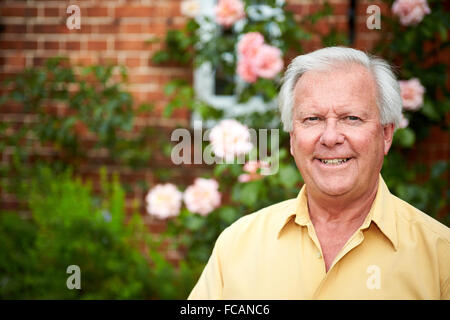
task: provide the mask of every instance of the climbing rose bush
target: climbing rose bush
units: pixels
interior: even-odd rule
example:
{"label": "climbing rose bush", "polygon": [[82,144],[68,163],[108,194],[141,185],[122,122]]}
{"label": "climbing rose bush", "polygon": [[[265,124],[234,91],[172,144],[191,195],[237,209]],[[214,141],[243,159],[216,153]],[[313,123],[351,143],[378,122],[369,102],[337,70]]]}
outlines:
{"label": "climbing rose bush", "polygon": [[237,45],[238,53],[238,59],[237,74],[245,81],[249,83],[254,83],[257,79],[259,77],[270,79],[274,78],[278,73],[282,71],[284,64],[282,58],[282,52],[278,48],[264,43],[264,38],[259,32],[251,32],[244,35],[238,43]]}
{"label": "climbing rose bush", "polygon": [[431,11],[426,0],[396,0],[392,6],[392,12],[399,17],[401,25],[408,26],[416,25],[421,22],[426,14],[430,14]]}
{"label": "climbing rose bush", "polygon": [[167,183],[157,185],[150,190],[145,198],[147,206],[147,212],[151,215],[158,217],[156,218],[164,219],[176,216],[179,214],[182,202],[182,194],[177,188],[174,184]]}
{"label": "climbing rose bush", "polygon": [[270,168],[269,164],[265,161],[261,160],[262,161],[256,160],[251,160],[244,164],[243,169],[244,173],[239,175],[238,177],[238,181],[242,183],[243,183],[260,179],[263,177],[260,173],[259,170],[262,168]]}
{"label": "climbing rose bush", "polygon": [[413,111],[418,110],[423,104],[423,98],[425,91],[425,89],[417,78],[414,78],[406,81],[404,80],[399,81],[403,106],[403,109]]}
{"label": "climbing rose bush", "polygon": [[197,16],[199,14],[200,10],[200,5],[199,1],[195,0],[183,0],[180,5],[181,13],[185,16],[192,18]]}
{"label": "climbing rose bush", "polygon": [[236,120],[232,119],[227,119],[222,121],[214,127],[212,129],[209,136],[209,139],[211,143],[212,149],[215,155],[228,161],[232,161],[236,157],[250,152],[253,146],[250,140],[250,133],[247,127]]}
{"label": "climbing rose bush", "polygon": [[225,27],[229,27],[239,20],[245,17],[244,4],[239,0],[219,0],[215,8],[215,14],[216,22],[220,25]]}
{"label": "climbing rose bush", "polygon": [[191,185],[185,190],[183,198],[187,208],[190,211],[205,216],[212,212],[216,208],[220,205],[221,201],[221,195],[219,191],[219,185],[216,180],[212,179],[197,178],[192,185]]}

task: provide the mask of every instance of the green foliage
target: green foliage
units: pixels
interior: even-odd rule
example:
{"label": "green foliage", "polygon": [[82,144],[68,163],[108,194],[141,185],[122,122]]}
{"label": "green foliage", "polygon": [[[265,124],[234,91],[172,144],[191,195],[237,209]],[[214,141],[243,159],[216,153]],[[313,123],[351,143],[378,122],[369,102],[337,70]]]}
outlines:
{"label": "green foliage", "polygon": [[[66,58],[55,57],[47,60],[43,67],[29,68],[6,80],[4,84],[9,90],[2,98],[0,109],[8,103],[17,103],[23,107],[23,111],[35,119],[25,122],[17,129],[13,123],[2,123],[0,127],[1,142],[0,152],[8,148],[12,151],[12,162],[0,164],[0,175],[5,176],[15,175],[18,181],[29,176],[34,167],[31,157],[36,145],[51,147],[58,152],[57,158],[47,162],[56,169],[71,166],[76,167],[86,159],[88,151],[95,149],[106,151],[112,162],[135,167],[141,167],[147,164],[151,155],[146,140],[151,129],[146,128],[131,138],[125,138],[124,134],[133,128],[136,113],[149,111],[153,106],[145,103],[133,111],[133,100],[131,94],[125,91],[121,82],[113,80],[116,75],[122,82],[127,80],[126,70],[122,67],[95,65],[77,69],[69,65]],[[18,192],[18,185],[2,185],[11,192]],[[94,146],[82,141],[87,135],[93,140]],[[44,161],[40,158],[37,162]]]}
{"label": "green foliage", "polygon": [[[424,105],[419,112],[406,112],[414,121],[410,122],[410,128],[424,138],[429,132],[422,128],[437,125],[449,129],[445,122],[445,114],[450,111],[450,92],[446,84],[448,67],[440,58],[450,44],[447,38],[447,32],[450,27],[450,14],[445,10],[443,1],[429,1],[431,10],[417,26],[402,26],[396,16],[389,17],[383,16],[381,34],[382,38],[373,52],[385,58],[398,68],[400,80],[406,80],[417,77],[426,89]],[[391,6],[393,1],[385,1]]]}
{"label": "green foliage", "polygon": [[[56,175],[47,167],[40,167],[29,188],[29,204],[33,218],[26,220],[21,218],[16,213],[0,212],[0,298],[17,299],[129,299],[186,298],[192,280],[192,272],[182,263],[178,269],[166,261],[161,253],[157,251],[157,242],[150,237],[140,215],[136,213],[127,222],[124,209],[125,194],[116,176],[109,182],[106,176],[106,171],[102,170],[102,194],[93,195],[89,184],[84,184],[69,171]],[[81,270],[81,290],[69,290],[66,286],[66,281],[69,276],[66,272],[68,265],[78,265]],[[164,290],[165,285],[178,290]]]}
{"label": "green foliage", "polygon": [[[449,201],[448,185],[444,179],[449,166],[440,161],[428,168],[420,164],[409,164],[404,149],[414,148],[416,142],[427,138],[431,127],[436,126],[440,127],[444,132],[448,132],[449,128],[444,116],[450,111],[450,93],[447,83],[447,75],[448,65],[443,63],[441,57],[450,44],[447,38],[447,32],[450,27],[450,15],[445,9],[442,1],[428,1],[432,12],[426,15],[422,21],[415,26],[404,26],[399,23],[398,16],[382,16],[382,22],[381,39],[373,52],[380,55],[397,67],[399,80],[408,80],[412,78],[417,78],[425,88],[424,102],[422,107],[417,111],[404,110],[405,117],[410,121],[407,128],[397,130],[394,137],[393,147],[386,158],[382,172],[390,189],[401,198],[427,213],[448,224],[448,214],[443,217],[438,215]],[[419,173],[426,179],[426,183],[418,184]],[[393,1],[385,1],[391,6]]]}
{"label": "green foliage", "polygon": [[[97,141],[96,147],[111,150],[111,157],[120,156],[115,152],[118,147],[118,134],[120,130],[130,131],[133,125],[132,97],[129,93],[122,90],[122,85],[112,80],[112,76],[118,67],[97,65],[85,67],[81,70],[81,76],[76,76],[74,68],[67,66],[67,60],[63,58],[52,58],[47,60],[44,67],[27,69],[6,81],[4,85],[12,85],[11,90],[2,102],[13,101],[20,103],[26,112],[37,116],[35,123],[26,128],[42,142],[51,142],[70,157],[75,157],[84,151],[80,149],[80,139],[75,128],[77,124],[84,125],[88,132],[95,134]],[[65,115],[56,115],[46,108],[50,106],[65,108],[68,110],[61,110]],[[120,68],[121,81],[125,81],[127,76],[124,69]]]}

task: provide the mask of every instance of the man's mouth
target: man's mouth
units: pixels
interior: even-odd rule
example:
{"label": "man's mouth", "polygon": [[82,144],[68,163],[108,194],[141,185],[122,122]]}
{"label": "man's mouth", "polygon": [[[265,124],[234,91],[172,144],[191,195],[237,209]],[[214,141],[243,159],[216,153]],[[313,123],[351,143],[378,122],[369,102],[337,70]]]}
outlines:
{"label": "man's mouth", "polygon": [[353,158],[342,158],[328,159],[324,159],[316,158],[324,164],[329,165],[339,165],[345,163],[351,159]]}

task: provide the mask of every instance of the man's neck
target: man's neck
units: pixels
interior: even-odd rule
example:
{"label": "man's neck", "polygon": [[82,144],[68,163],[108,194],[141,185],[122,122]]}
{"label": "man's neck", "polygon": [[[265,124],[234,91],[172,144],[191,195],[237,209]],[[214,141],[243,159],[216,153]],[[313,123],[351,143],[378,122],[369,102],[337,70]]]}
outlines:
{"label": "man's neck", "polygon": [[377,193],[379,180],[372,188],[364,194],[354,197],[350,197],[346,196],[342,197],[336,197],[324,195],[315,196],[314,193],[308,194],[308,207],[311,220],[314,225],[319,224],[330,224],[346,226],[346,225],[358,223],[362,224],[365,218],[369,212]]}

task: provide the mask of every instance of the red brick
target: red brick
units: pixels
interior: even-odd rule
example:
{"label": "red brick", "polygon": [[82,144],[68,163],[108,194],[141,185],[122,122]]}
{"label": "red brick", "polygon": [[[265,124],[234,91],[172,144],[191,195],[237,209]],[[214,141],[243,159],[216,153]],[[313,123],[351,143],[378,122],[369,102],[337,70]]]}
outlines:
{"label": "red brick", "polygon": [[128,41],[122,40],[116,40],[114,46],[115,50],[144,50],[149,48],[149,46],[145,44],[145,41],[141,40],[132,40]]}
{"label": "red brick", "polygon": [[108,8],[104,7],[89,7],[85,9],[86,15],[86,16],[91,17],[107,17],[108,15]]}
{"label": "red brick", "polygon": [[336,16],[347,16],[348,14],[349,7],[348,3],[334,3],[333,5],[332,3],[333,11],[333,15]]}
{"label": "red brick", "polygon": [[24,49],[29,50],[33,50],[37,49],[37,41],[27,41],[19,40],[15,41],[7,40],[4,40],[0,41],[0,49],[13,49],[22,50]]}
{"label": "red brick", "polygon": [[68,32],[68,30],[65,24],[64,25],[60,24],[61,25],[54,25],[47,24],[43,25],[34,25],[33,28],[33,32],[36,33],[40,33],[44,34],[51,33],[51,34],[56,33],[64,33]]}
{"label": "red brick", "polygon": [[61,8],[57,7],[45,7],[44,10],[44,15],[47,17],[56,17],[63,16]]}
{"label": "red brick", "polygon": [[65,49],[68,50],[80,50],[81,46],[81,43],[78,41],[67,41],[65,44]]}
{"label": "red brick", "polygon": [[4,26],[4,33],[25,33],[27,30],[27,26],[23,24],[7,24],[5,25]]}
{"label": "red brick", "polygon": [[92,56],[88,55],[84,55],[82,56],[74,57],[70,57],[70,60],[72,64],[76,65],[85,66],[94,64],[96,62],[96,58]]}
{"label": "red brick", "polygon": [[60,43],[56,41],[45,41],[44,44],[44,49],[47,50],[58,50],[60,46]]}
{"label": "red brick", "polygon": [[119,7],[115,8],[115,16],[118,17],[149,17],[156,16],[155,8],[154,7],[144,6],[121,6],[123,7]]}
{"label": "red brick", "polygon": [[123,33],[141,33],[142,31],[142,24],[126,24],[120,26],[120,32]]}
{"label": "red brick", "polygon": [[134,74],[129,76],[129,82],[134,84],[137,83],[150,83],[155,81],[155,76],[150,74]]}
{"label": "red brick", "polygon": [[87,45],[88,50],[106,50],[107,48],[107,43],[104,41],[88,41],[88,47]]}
{"label": "red brick", "polygon": [[52,34],[61,33],[65,34],[70,33],[91,33],[92,31],[93,26],[91,25],[81,23],[81,28],[79,29],[68,29],[65,23],[65,19],[63,24],[53,24],[37,25],[33,26],[33,32],[35,33]]}
{"label": "red brick", "polygon": [[9,56],[4,58],[4,65],[15,67],[25,67],[26,65],[26,58],[22,55],[15,55],[13,56]]}
{"label": "red brick", "polygon": [[141,66],[141,59],[139,58],[126,58],[125,65],[128,67],[136,67]]}
{"label": "red brick", "polygon": [[118,64],[118,60],[116,56],[112,57],[106,57],[102,55],[98,57],[98,63],[107,65],[112,64],[112,65],[116,65]]}
{"label": "red brick", "polygon": [[114,25],[97,25],[97,32],[101,34],[105,33],[110,34],[112,34],[119,33],[120,27],[121,26],[117,25],[113,24]]}
{"label": "red brick", "polygon": [[7,4],[0,8],[0,16],[5,17],[33,17],[37,16],[37,8],[33,7],[28,7],[24,5],[15,5]]}

